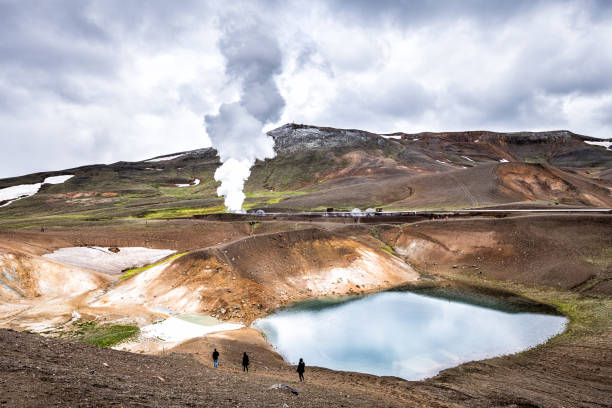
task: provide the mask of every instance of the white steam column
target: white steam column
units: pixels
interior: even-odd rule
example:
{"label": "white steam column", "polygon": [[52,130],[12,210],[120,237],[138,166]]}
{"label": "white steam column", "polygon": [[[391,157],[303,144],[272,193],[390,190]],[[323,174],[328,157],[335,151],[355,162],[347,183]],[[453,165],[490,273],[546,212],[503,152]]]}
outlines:
{"label": "white steam column", "polygon": [[230,212],[241,212],[245,196],[243,192],[244,183],[250,174],[250,170],[256,159],[274,158],[274,141],[262,131],[265,124],[278,121],[285,105],[284,101],[274,81],[274,76],[282,71],[282,55],[277,41],[264,31],[265,24],[254,24],[224,31],[219,42],[220,51],[226,59],[226,73],[234,79],[241,82],[241,99],[237,102],[222,104],[217,115],[205,115],[205,126],[213,147],[217,150],[222,164],[215,172],[215,180],[220,181],[221,185],[217,191],[217,195],[225,197],[225,205]]}

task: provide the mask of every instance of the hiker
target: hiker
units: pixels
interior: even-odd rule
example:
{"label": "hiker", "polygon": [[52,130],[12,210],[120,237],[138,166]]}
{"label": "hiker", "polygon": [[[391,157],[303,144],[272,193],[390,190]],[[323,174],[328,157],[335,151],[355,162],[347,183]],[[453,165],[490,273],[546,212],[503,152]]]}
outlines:
{"label": "hiker", "polygon": [[249,359],[249,358],[246,352],[244,352],[242,361],[243,371],[248,373]]}
{"label": "hiker", "polygon": [[304,375],[303,375],[305,371],[305,364],[302,358],[300,358],[297,369],[297,371],[299,375],[299,380],[300,382],[304,381]]}
{"label": "hiker", "polygon": [[215,348],[212,354],[213,362],[214,367],[216,368],[218,367],[218,363],[219,353],[216,348]]}

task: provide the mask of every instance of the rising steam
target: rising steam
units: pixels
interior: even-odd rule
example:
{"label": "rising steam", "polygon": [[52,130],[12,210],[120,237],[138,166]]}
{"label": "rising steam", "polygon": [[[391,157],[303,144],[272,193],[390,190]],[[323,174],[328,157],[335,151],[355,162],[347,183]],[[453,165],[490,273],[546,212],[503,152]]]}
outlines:
{"label": "rising steam", "polygon": [[222,183],[216,192],[220,196],[224,196],[227,209],[232,212],[240,212],[245,198],[243,191],[244,183],[250,174],[250,169],[256,160],[274,157],[274,141],[263,132],[264,125],[278,120],[285,105],[284,101],[274,81],[274,76],[281,72],[282,64],[282,55],[277,41],[264,32],[265,24],[254,24],[240,29],[225,30],[219,42],[219,47],[226,60],[226,72],[234,79],[240,81],[242,90],[240,101],[222,104],[217,115],[205,115],[205,126],[213,147],[217,149],[222,165],[216,170],[214,178]]}

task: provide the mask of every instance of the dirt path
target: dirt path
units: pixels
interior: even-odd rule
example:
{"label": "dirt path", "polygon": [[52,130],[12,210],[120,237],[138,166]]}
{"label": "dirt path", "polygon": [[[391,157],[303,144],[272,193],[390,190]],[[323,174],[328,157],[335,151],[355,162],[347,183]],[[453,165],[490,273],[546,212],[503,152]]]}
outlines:
{"label": "dirt path", "polygon": [[466,184],[462,182],[450,172],[448,174],[457,184],[465,194],[466,197],[473,207],[475,208],[479,207],[479,202],[476,198],[470,191]]}

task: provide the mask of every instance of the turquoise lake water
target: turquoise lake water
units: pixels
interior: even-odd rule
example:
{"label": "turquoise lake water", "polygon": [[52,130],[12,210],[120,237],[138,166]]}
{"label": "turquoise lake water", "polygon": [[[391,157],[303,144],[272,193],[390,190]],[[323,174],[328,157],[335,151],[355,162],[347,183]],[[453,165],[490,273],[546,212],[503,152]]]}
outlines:
{"label": "turquoise lake water", "polygon": [[307,365],[318,366],[338,370],[395,376],[410,380],[419,380],[433,376],[443,369],[459,365],[464,362],[515,353],[535,346],[560,333],[565,329],[567,319],[560,316],[530,313],[508,313],[462,303],[405,292],[385,292],[354,299],[349,301],[328,299],[304,302],[289,309],[283,309],[253,323],[255,327],[263,332],[267,339],[288,362],[295,364],[302,357]]}

